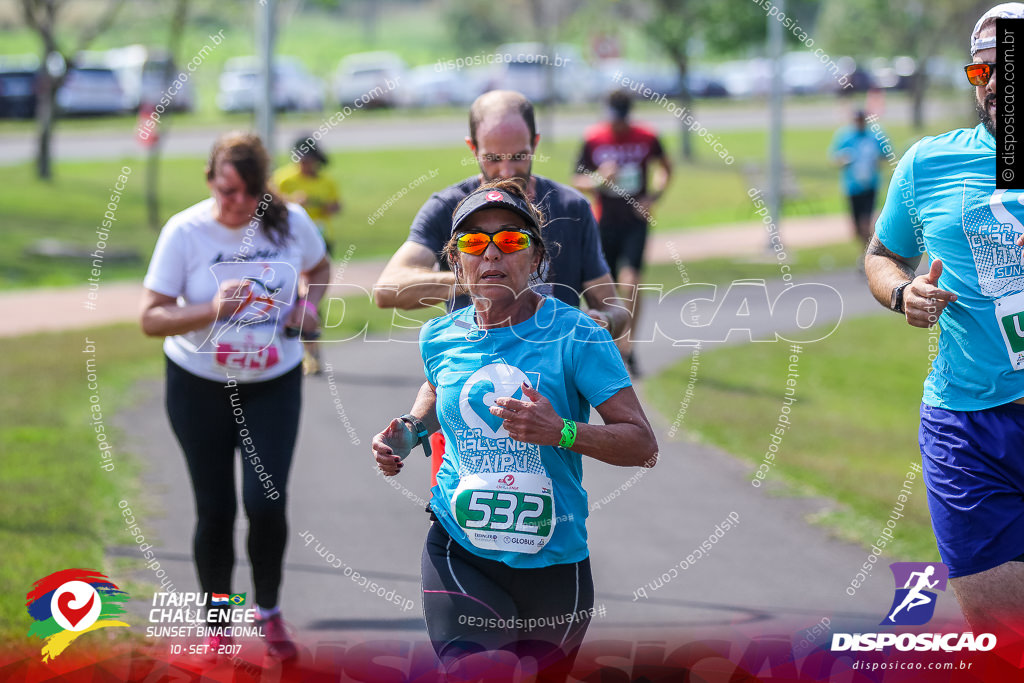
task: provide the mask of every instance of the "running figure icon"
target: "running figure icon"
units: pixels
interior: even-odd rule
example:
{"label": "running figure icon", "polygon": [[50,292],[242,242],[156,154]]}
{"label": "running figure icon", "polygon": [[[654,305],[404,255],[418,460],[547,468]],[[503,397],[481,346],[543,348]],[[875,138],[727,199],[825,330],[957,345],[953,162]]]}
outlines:
{"label": "running figure icon", "polygon": [[[934,566],[930,565],[920,572],[912,572],[903,587],[909,590],[904,599],[890,614],[887,618],[890,622],[895,623],[895,615],[905,608],[908,612],[915,607],[932,603],[934,599],[933,594],[923,593],[924,589],[935,588],[939,582],[938,578],[934,582],[928,581],[935,571]],[[911,588],[911,583],[915,580],[917,576],[916,584]]]}

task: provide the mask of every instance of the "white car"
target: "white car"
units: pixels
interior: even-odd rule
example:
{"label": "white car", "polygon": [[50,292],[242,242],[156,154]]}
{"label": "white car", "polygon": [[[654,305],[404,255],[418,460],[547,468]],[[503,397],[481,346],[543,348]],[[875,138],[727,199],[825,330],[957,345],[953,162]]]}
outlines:
{"label": "white car", "polygon": [[535,103],[553,100],[561,102],[581,102],[594,101],[600,98],[603,88],[600,75],[585,63],[577,48],[569,44],[557,44],[547,47],[541,43],[512,43],[499,46],[495,54],[494,87],[519,91]]}
{"label": "white car", "polygon": [[459,71],[438,70],[436,64],[427,64],[410,69],[402,78],[401,86],[396,91],[398,105],[402,107],[424,107],[454,105],[466,105],[471,103],[486,90],[486,78],[472,78],[466,69]]}
{"label": "white car", "polygon": [[808,94],[831,93],[837,91],[840,87],[838,80],[843,75],[837,63],[835,67],[835,73],[830,72],[830,64],[823,62],[811,52],[797,51],[787,52],[783,57],[783,69],[782,78],[786,93],[802,95]]}
{"label": "white car", "polygon": [[768,95],[771,91],[772,75],[772,67],[771,60],[764,58],[755,58],[748,60],[738,60],[730,61],[719,64],[716,71],[718,80],[722,82],[731,97],[737,98],[760,97]]}
{"label": "white car", "polygon": [[351,106],[358,101],[360,108],[389,107],[398,105],[401,97],[399,90],[406,86],[403,82],[407,75],[407,64],[394,53],[385,51],[350,54],[340,60],[334,77],[334,91],[335,101],[341,106]]}
{"label": "white car", "polygon": [[56,94],[57,109],[64,114],[75,115],[119,114],[125,111],[124,94],[112,69],[99,67],[70,68],[65,79]]}
{"label": "white car", "polygon": [[[318,111],[323,108],[324,86],[322,81],[309,73],[298,59],[281,55],[274,60],[273,99],[275,110]],[[221,75],[217,103],[220,110],[229,112],[248,111],[254,109],[260,83],[260,71],[257,57],[234,57],[227,61]]]}
{"label": "white car", "polygon": [[[127,109],[138,110],[143,103],[153,105],[160,101],[182,70],[172,63],[170,67],[170,77],[166,81],[164,75],[170,59],[165,50],[151,50],[140,44],[107,50],[103,57],[106,65],[114,71],[125,95],[125,105]],[[195,98],[192,80],[187,80],[174,92],[169,108],[175,111],[193,111],[195,107]]]}

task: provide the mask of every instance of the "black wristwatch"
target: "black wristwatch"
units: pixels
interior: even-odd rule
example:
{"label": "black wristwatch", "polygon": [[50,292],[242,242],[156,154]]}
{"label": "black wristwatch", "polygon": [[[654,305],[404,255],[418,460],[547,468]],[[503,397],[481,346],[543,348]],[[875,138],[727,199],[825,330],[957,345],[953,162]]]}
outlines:
{"label": "black wristwatch", "polygon": [[424,423],[420,420],[410,414],[400,415],[400,419],[408,423],[412,428],[417,437],[417,441],[413,446],[414,449],[417,445],[422,445],[426,457],[431,457],[431,448],[429,442],[429,433]]}
{"label": "black wristwatch", "polygon": [[895,287],[892,291],[889,306],[891,310],[902,314],[905,313],[904,307],[903,294],[906,287],[912,283],[912,280],[908,280]]}

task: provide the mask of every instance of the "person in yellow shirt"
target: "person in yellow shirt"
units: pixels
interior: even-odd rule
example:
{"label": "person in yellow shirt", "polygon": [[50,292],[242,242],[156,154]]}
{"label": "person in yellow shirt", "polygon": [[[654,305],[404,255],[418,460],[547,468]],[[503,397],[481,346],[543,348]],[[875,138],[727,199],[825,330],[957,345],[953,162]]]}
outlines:
{"label": "person in yellow shirt", "polygon": [[[318,148],[315,140],[310,135],[299,139],[292,148],[291,163],[274,171],[272,183],[286,200],[301,205],[319,229],[325,241],[328,255],[332,255],[334,243],[331,218],[342,210],[338,188],[334,180],[321,171],[328,162],[326,155]],[[319,345],[315,340],[304,340],[305,354],[303,364],[305,374],[321,375]]]}
{"label": "person in yellow shirt", "polygon": [[312,137],[304,137],[295,142],[291,155],[292,163],[282,167],[274,172],[272,181],[286,200],[301,205],[320,229],[327,244],[328,254],[333,253],[333,232],[330,218],[341,211],[340,197],[337,185],[333,179],[320,171],[328,164],[327,156],[320,150]]}

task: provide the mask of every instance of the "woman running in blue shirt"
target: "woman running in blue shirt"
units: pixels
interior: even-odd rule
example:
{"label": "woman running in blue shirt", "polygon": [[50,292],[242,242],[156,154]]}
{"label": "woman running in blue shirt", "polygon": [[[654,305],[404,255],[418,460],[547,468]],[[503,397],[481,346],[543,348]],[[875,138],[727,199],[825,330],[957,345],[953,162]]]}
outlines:
{"label": "woman running in blue shirt", "polygon": [[[422,557],[423,602],[428,633],[442,665],[450,674],[468,666],[472,655],[500,650],[535,659],[540,670],[568,673],[589,624],[594,597],[586,535],[587,495],[581,485],[583,455],[619,466],[654,466],[659,446],[609,333],[590,317],[552,297],[542,296],[529,287],[543,271],[547,250],[542,238],[543,218],[514,179],[485,184],[464,199],[454,212],[452,237],[443,251],[461,287],[471,295],[474,304],[424,324],[419,338],[426,379],[409,414],[394,419],[373,439],[372,450],[384,475],[398,475],[410,450],[440,428],[447,445],[430,506],[432,521]],[[591,405],[601,414],[604,425],[589,425]]]}

